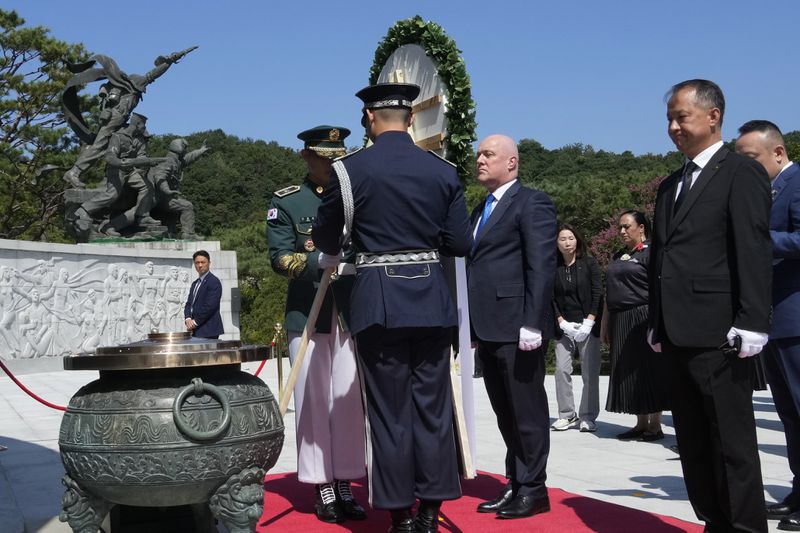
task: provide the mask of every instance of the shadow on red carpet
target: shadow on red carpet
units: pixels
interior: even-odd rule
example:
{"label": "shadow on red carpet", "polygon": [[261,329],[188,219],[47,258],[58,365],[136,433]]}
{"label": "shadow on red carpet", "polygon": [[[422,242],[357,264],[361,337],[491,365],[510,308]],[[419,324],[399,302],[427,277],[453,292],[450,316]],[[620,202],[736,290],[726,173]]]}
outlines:
{"label": "shadow on red carpet", "polygon": [[[458,500],[445,502],[442,506],[440,532],[472,532],[489,533],[511,531],[542,532],[655,533],[701,533],[702,526],[670,517],[659,515],[573,494],[557,489],[549,489],[551,512],[524,519],[508,520],[497,519],[493,514],[481,514],[474,511],[479,502],[496,497],[505,482],[501,476],[481,472],[475,480],[462,481],[463,496]],[[357,500],[367,508],[368,519],[364,521],[348,521],[341,524],[326,524],[317,520],[314,514],[314,495],[312,486],[298,481],[295,473],[269,475],[265,480],[264,512],[257,528],[258,532],[304,533],[346,531],[361,533],[385,532],[389,526],[389,512],[371,510],[367,505],[368,497],[364,481],[353,483],[353,491]]]}

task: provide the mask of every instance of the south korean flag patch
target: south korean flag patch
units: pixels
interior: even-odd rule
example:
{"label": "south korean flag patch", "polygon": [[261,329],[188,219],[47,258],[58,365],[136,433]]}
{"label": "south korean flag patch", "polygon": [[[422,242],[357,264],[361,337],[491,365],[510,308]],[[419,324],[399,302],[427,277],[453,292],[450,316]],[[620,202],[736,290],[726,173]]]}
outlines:
{"label": "south korean flag patch", "polygon": [[278,218],[278,209],[276,208],[272,208],[268,210],[267,216],[267,220],[274,220]]}

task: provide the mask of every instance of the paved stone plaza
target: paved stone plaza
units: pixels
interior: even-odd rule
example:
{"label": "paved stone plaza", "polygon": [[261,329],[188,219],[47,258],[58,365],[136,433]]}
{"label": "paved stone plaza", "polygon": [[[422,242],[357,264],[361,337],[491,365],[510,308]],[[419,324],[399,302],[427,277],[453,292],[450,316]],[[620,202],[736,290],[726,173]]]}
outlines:
{"label": "paved stone plaza", "polygon": [[[696,520],[687,499],[677,456],[669,447],[676,443],[669,413],[664,416],[666,438],[658,443],[618,442],[613,436],[633,425],[634,417],[601,411],[597,433],[581,433],[575,429],[551,434],[551,450],[548,468],[548,485],[581,495],[691,521]],[[28,397],[3,374],[0,378],[0,444],[9,448],[0,453],[0,530],[4,533],[33,532],[53,533],[70,531],[68,526],[57,521],[63,488],[59,481],[64,472],[58,454],[58,435],[61,413],[41,405]],[[779,500],[788,493],[791,483],[782,428],[769,392],[758,392],[754,398],[760,453],[767,501]],[[477,434],[477,467],[484,471],[503,473],[504,448],[482,382],[475,379]],[[53,403],[64,405],[80,386],[96,378],[97,372],[74,372],[60,371],[18,376],[33,391]],[[293,412],[288,412],[285,421],[288,428],[284,448],[274,472],[294,471],[296,467]],[[277,394],[276,361],[268,361],[261,376]],[[549,375],[546,380],[551,416],[556,412],[553,377]],[[601,404],[604,400],[609,378],[602,376],[601,381]],[[258,365],[248,363],[245,368],[253,372]],[[777,522],[770,522],[770,531],[776,531]],[[288,360],[283,367],[288,375]]]}

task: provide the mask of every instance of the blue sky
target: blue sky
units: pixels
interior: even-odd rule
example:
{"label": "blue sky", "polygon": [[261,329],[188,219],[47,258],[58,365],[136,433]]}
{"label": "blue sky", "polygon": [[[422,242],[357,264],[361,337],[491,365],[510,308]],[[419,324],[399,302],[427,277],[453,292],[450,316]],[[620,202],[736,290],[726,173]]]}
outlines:
{"label": "blue sky", "polygon": [[155,133],[185,134],[218,127],[230,134],[300,148],[297,132],[324,122],[347,127],[356,133],[348,140],[357,145],[360,137],[360,104],[353,94],[367,84],[376,46],[395,21],[417,15],[440,24],[463,52],[476,103],[479,138],[496,132],[536,140],[551,149],[578,142],[606,150],[663,153],[674,148],[666,133],[664,94],[674,82],[701,76],[718,82],[728,101],[722,136],[733,139],[740,124],[755,117],[773,120],[785,131],[800,129],[800,71],[797,67],[797,22],[800,18],[800,2],[789,0],[762,2],[737,0],[656,2],[643,0],[546,2],[532,0],[510,2],[440,1],[272,1],[140,0],[136,2],[29,0],[4,0],[3,9],[15,9],[29,24],[49,27],[54,38],[83,44],[92,52],[110,55],[128,73],[145,73],[156,56],[197,44],[200,48],[151,85],[138,110],[150,117],[148,128]]}

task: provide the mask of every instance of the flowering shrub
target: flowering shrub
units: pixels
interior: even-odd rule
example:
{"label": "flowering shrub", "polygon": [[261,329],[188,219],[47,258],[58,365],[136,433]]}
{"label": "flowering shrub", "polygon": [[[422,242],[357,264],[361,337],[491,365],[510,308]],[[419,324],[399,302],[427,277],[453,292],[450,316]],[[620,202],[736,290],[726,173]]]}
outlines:
{"label": "flowering shrub", "polygon": [[[589,253],[597,259],[601,268],[605,269],[615,253],[623,247],[623,243],[620,237],[617,225],[619,213],[631,209],[640,210],[644,212],[652,227],[656,193],[659,185],[666,176],[658,176],[642,184],[632,184],[627,187],[634,201],[633,205],[620,207],[617,212],[607,218],[607,227],[590,238],[588,243]],[[647,238],[651,238],[648,233]]]}

